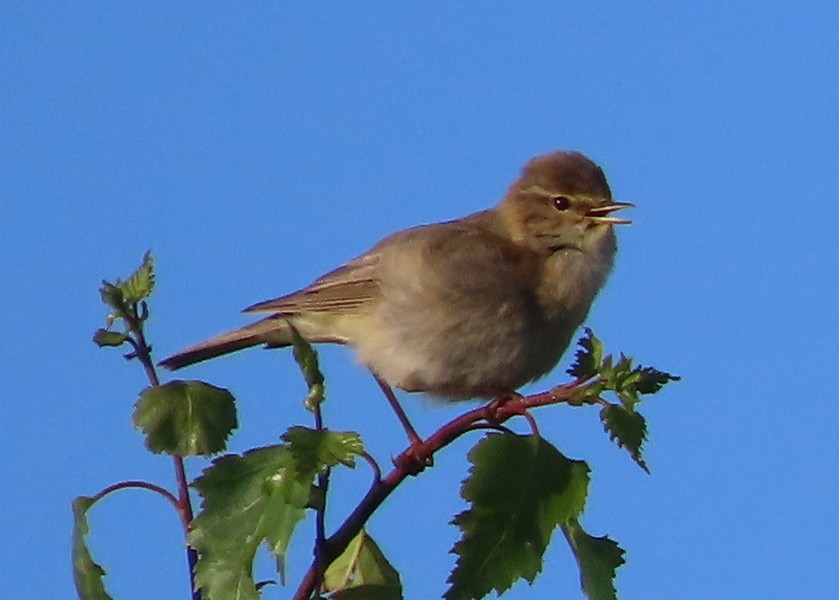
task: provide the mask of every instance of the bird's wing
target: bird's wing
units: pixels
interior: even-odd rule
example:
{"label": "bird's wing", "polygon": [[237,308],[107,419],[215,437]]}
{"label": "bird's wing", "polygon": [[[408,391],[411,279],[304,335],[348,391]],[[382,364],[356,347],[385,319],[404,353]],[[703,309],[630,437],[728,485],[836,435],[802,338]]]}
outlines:
{"label": "bird's wing", "polygon": [[247,308],[242,312],[265,312],[285,314],[294,314],[302,311],[317,312],[350,311],[362,308],[376,298],[379,286],[376,272],[379,256],[377,252],[371,251],[324,275],[307,287],[290,294],[274,299],[257,303]]}
{"label": "bird's wing", "polygon": [[430,271],[442,274],[451,274],[446,280],[449,291],[466,295],[487,293],[489,285],[493,290],[510,292],[531,286],[539,271],[540,257],[531,250],[512,241],[501,229],[496,213],[485,211],[457,221],[443,223],[433,226],[433,231],[425,235],[421,247],[421,257]]}
{"label": "bird's wing", "polygon": [[[395,265],[404,270],[406,278],[418,268],[426,269],[428,273],[452,273],[451,286],[465,293],[480,293],[486,281],[481,279],[475,289],[474,272],[486,269],[489,265],[498,276],[496,287],[520,286],[522,279],[533,278],[536,263],[532,254],[498,233],[497,216],[488,210],[460,220],[415,227],[391,235],[380,242],[368,252],[319,278],[307,287],[291,294],[252,305],[243,311],[293,315],[302,312],[337,312],[362,310],[380,297],[382,267],[392,274]],[[402,256],[405,260],[395,260],[394,256]],[[469,251],[463,252],[465,246]]]}

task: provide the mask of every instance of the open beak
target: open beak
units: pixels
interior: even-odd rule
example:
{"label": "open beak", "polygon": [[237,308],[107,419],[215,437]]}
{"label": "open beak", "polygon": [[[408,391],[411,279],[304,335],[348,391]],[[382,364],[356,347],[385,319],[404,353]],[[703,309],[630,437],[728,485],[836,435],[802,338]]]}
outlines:
{"label": "open beak", "polygon": [[614,212],[624,209],[634,207],[633,204],[625,202],[614,202],[610,204],[593,208],[588,211],[585,216],[594,221],[600,223],[613,225],[622,224],[632,224],[631,220],[609,216]]}

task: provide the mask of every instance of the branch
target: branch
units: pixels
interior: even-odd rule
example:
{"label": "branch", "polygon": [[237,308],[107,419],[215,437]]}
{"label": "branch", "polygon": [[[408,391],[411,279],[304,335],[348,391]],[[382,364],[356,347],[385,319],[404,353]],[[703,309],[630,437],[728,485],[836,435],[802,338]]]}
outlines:
{"label": "branch", "polygon": [[325,540],[320,554],[311,565],[294,596],[293,600],[310,600],[319,584],[320,575],[346,548],[350,542],[362,529],[372,515],[384,501],[407,477],[416,475],[432,462],[435,453],[447,446],[464,434],[478,428],[499,428],[502,423],[515,416],[527,415],[527,411],[533,408],[568,402],[579,382],[574,382],[545,392],[525,397],[517,396],[496,400],[459,416],[447,423],[426,439],[413,443],[394,459],[394,468],[383,478],[375,482],[355,509],[333,535]]}

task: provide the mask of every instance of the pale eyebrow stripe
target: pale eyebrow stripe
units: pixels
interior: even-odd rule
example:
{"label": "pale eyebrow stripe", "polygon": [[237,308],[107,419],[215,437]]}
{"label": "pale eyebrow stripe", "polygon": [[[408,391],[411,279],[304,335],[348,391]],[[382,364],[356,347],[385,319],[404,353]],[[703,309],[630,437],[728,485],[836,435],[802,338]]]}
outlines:
{"label": "pale eyebrow stripe", "polygon": [[527,188],[519,188],[521,193],[531,193],[542,196],[552,198],[556,196],[561,195],[557,192],[553,192],[546,189],[541,186],[534,184]]}

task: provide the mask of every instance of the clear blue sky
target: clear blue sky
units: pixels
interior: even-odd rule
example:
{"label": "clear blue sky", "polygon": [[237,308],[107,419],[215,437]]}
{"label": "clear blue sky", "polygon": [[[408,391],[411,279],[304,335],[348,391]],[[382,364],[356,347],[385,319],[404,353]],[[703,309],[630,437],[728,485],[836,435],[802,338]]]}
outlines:
{"label": "clear blue sky", "polygon": [[[7,598],[72,598],[69,562],[70,500],[122,479],[146,478],[171,486],[170,462],[146,453],[130,422],[132,405],[145,382],[141,369],[89,341],[105,315],[96,290],[101,279],[126,275],[152,247],[159,264],[150,333],[158,358],[200,338],[246,322],[238,309],[302,286],[398,228],[465,215],[495,203],[528,157],[557,148],[580,149],[604,166],[616,198],[637,203],[634,226],[621,229],[617,268],[588,321],[609,346],[685,378],[646,405],[651,432],[648,477],[602,435],[596,412],[563,408],[538,413],[543,433],[568,455],[590,461],[594,479],[585,524],[592,533],[612,535],[629,551],[617,582],[625,599],[830,598],[839,586],[834,556],[839,524],[836,388],[837,312],[836,191],[839,187],[839,7],[833,2],[576,3],[511,2],[469,7],[422,3],[399,7],[354,3],[185,7],[166,2],[11,3],[0,4],[0,334],[5,413],[0,428],[2,590]],[[458,533],[446,522],[464,506],[457,495],[470,439],[440,455],[435,468],[403,487],[374,519],[370,530],[402,574],[408,599],[440,597],[454,558],[447,554]],[[126,491],[94,509],[91,542],[112,593],[122,600],[187,598],[182,539],[169,505],[147,494]],[[234,451],[272,442],[288,425],[309,422],[300,402],[304,389],[289,353],[254,350],[185,372],[231,389],[239,398],[241,428],[231,444]],[[342,347],[321,353],[329,384],[327,417],[333,429],[361,429],[372,453],[385,464],[404,442],[371,379]],[[573,560],[559,537],[534,588],[519,584],[508,598],[580,598]],[[362,468],[336,478],[332,526],[367,486],[370,472]],[[456,412],[410,397],[405,401],[420,430],[428,434]],[[295,582],[309,560],[308,522],[296,536],[289,576]],[[534,391],[565,380],[560,367]],[[289,589],[267,589],[265,598],[286,598]]]}

